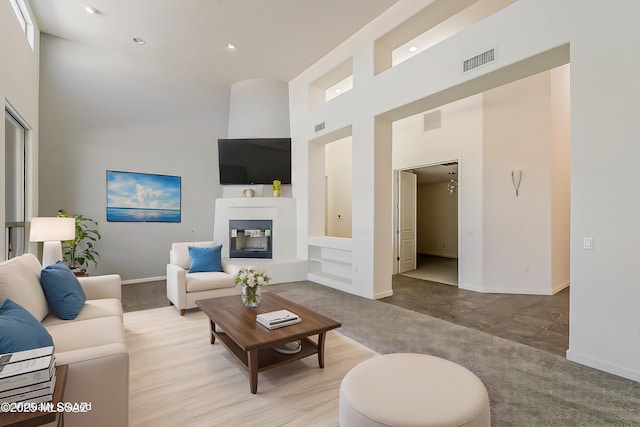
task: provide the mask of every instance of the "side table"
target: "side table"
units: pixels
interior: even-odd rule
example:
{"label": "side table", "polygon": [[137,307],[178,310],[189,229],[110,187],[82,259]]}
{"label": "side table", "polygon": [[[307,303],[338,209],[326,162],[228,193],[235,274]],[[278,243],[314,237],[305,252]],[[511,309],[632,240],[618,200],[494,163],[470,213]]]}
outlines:
{"label": "side table", "polygon": [[[57,427],[64,427],[64,413],[50,412],[18,412],[0,413],[0,426],[5,427],[34,427],[39,426],[53,422],[57,420]],[[65,388],[68,365],[56,366],[56,380],[52,402],[55,407],[58,403],[63,401],[64,390]]]}

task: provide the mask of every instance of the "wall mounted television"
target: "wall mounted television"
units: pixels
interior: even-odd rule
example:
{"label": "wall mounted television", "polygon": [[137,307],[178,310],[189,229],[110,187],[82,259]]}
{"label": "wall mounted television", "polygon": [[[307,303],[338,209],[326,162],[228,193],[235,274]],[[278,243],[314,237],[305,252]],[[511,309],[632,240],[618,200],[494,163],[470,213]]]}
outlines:
{"label": "wall mounted television", "polygon": [[291,184],[291,138],[248,138],[246,139],[218,139],[219,170],[220,184],[229,185],[272,184],[274,180],[280,180],[282,184]]}

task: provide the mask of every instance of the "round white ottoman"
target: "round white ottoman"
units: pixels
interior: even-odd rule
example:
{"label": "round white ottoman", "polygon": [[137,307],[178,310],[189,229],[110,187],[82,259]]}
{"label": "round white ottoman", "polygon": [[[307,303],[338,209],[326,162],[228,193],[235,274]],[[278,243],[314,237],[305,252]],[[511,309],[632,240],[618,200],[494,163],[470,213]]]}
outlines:
{"label": "round white ottoman", "polygon": [[391,426],[400,427],[423,426],[454,426],[491,427],[489,400],[487,390],[479,378],[469,370],[448,360],[428,355],[403,353],[378,356],[363,362],[348,372],[341,383],[339,402],[339,422],[342,427],[361,426]]}

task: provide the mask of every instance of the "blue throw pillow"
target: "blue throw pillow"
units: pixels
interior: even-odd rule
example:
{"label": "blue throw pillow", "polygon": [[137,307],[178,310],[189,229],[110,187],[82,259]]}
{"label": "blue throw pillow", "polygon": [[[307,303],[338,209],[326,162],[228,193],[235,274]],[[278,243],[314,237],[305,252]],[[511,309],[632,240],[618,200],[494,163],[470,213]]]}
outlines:
{"label": "blue throw pillow", "polygon": [[190,268],[189,273],[200,272],[221,272],[223,271],[221,259],[221,253],[222,245],[217,246],[201,247],[188,246],[190,258]]}
{"label": "blue throw pillow", "polygon": [[46,267],[42,270],[40,279],[47,301],[54,312],[60,319],[67,320],[74,320],[84,304],[86,300],[86,296],[77,278],[73,273],[61,260],[54,264]]}
{"label": "blue throw pillow", "polygon": [[29,350],[35,348],[44,347],[53,345],[53,340],[49,333],[35,317],[25,309],[10,299],[6,299],[0,306],[0,354]]}

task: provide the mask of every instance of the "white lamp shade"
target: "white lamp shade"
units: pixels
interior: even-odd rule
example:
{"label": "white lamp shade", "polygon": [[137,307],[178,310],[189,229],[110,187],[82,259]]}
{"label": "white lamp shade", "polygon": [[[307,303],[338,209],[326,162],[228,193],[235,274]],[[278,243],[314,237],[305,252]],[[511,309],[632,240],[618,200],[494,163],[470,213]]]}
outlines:
{"label": "white lamp shade", "polygon": [[44,242],[42,265],[46,267],[63,258],[61,241],[72,240],[75,238],[75,218],[43,217],[37,217],[31,219],[30,237],[30,241],[35,242]]}
{"label": "white lamp shade", "polygon": [[75,218],[41,217],[37,217],[31,219],[30,237],[30,241],[35,242],[60,241],[73,240],[75,237]]}

